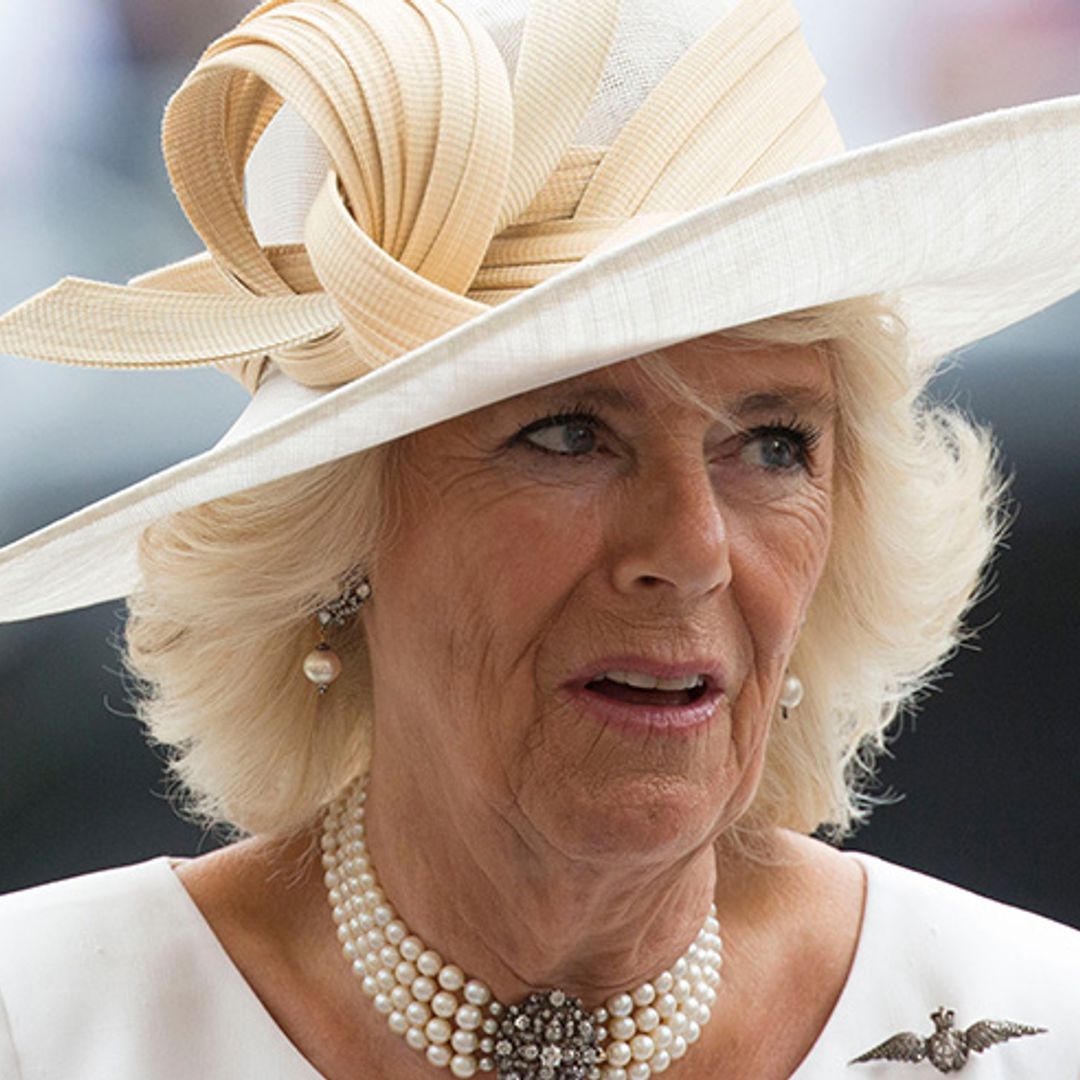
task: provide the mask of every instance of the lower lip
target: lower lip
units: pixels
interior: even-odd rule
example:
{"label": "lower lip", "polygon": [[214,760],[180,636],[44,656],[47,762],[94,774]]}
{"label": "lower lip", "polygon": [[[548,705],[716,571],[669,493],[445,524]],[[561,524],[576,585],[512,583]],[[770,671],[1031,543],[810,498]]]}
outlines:
{"label": "lower lip", "polygon": [[677,706],[638,705],[622,702],[582,687],[573,687],[569,692],[576,706],[606,726],[649,735],[683,737],[695,735],[708,727],[718,714],[723,694],[720,690],[710,690],[693,703]]}

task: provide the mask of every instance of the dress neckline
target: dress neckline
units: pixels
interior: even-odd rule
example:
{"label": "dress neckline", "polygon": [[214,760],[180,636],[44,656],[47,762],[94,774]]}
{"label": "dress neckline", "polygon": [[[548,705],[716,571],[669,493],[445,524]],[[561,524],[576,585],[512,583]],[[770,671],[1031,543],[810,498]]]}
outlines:
{"label": "dress neckline", "polygon": [[[860,1020],[872,996],[864,991],[876,962],[873,955],[880,949],[881,934],[878,930],[878,879],[891,867],[880,859],[860,852],[844,851],[842,855],[855,861],[862,869],[865,887],[862,915],[853,958],[842,989],[824,1026],[789,1080],[830,1080],[859,1049],[860,1039],[865,1041],[867,1028]],[[196,927],[216,965],[228,993],[242,1001],[246,1011],[261,1018],[266,1045],[274,1047],[282,1062],[288,1061],[288,1072],[277,1072],[278,1080],[326,1080],[284,1032],[233,960],[176,873],[176,867],[190,860],[166,856],[149,861],[160,871],[162,884],[170,893],[174,904],[183,911],[186,921]]]}

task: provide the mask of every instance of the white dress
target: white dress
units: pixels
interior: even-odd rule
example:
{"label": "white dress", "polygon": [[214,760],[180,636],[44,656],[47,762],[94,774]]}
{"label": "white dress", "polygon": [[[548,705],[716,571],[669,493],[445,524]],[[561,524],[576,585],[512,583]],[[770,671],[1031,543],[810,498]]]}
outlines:
{"label": "white dress", "polygon": [[[0,1079],[16,1080],[320,1080],[320,1075],[278,1028],[228,956],[164,857],[0,897]],[[930,1064],[880,1063],[847,1067],[847,1061],[899,1031],[930,1032],[929,1013],[942,1004],[956,1010],[958,1027],[983,1019],[1007,1019],[1047,1028],[1048,1034],[1015,1039],[972,1056],[959,1075],[965,1080],[1076,1080],[1080,1075],[1080,932],[990,901],[867,855],[849,854],[865,868],[868,883],[866,907],[854,964],[832,1017],[791,1080],[928,1079],[940,1075]]]}

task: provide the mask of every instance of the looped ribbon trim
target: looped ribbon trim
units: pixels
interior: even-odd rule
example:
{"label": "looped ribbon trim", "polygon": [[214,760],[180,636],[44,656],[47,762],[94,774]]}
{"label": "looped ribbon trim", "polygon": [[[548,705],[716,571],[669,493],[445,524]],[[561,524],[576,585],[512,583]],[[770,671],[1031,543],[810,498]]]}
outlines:
{"label": "looped ribbon trim", "polygon": [[[607,148],[572,145],[601,79],[618,21],[619,0],[532,0],[513,86],[492,39],[479,20],[452,0],[269,0],[209,48],[166,107],[163,152],[177,197],[207,252],[116,286],[68,278],[0,318],[0,351],[70,364],[150,369],[216,363],[254,392],[271,361],[303,386],[332,387],[362,376],[606,248],[735,191],[841,152],[843,146],[822,96],[824,81],[806,46],[791,0],[744,0],[683,54]],[[306,219],[303,244],[261,246],[244,207],[243,172],[253,148],[284,101],[293,106],[325,145],[331,166]]]}

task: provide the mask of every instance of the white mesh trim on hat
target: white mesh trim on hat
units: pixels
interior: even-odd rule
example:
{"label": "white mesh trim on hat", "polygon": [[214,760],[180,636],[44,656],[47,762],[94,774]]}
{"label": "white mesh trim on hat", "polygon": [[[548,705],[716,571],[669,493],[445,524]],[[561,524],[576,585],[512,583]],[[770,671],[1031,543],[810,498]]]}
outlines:
{"label": "white mesh trim on hat", "polygon": [[[623,0],[616,34],[598,90],[574,140],[579,145],[608,146],[662,78],[697,39],[739,4],[740,0]],[[261,244],[285,244],[301,242],[306,217],[329,167],[329,158],[317,137],[291,106],[285,104],[268,127],[248,161],[245,177],[248,213]],[[453,0],[458,5],[478,16],[492,37],[512,78],[520,49],[528,0]]]}

